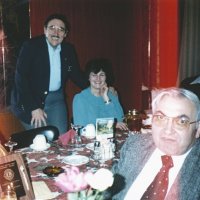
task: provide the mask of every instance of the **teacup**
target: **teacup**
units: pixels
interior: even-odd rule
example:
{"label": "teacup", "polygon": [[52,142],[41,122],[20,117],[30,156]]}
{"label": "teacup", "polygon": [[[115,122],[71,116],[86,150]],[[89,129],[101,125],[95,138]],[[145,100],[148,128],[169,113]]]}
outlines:
{"label": "teacup", "polygon": [[47,147],[47,144],[45,136],[41,134],[38,135],[37,134],[33,140],[33,145],[35,149],[42,149]]}
{"label": "teacup", "polygon": [[95,137],[96,133],[95,126],[93,124],[89,124],[85,126],[82,130],[82,135],[88,138],[92,138],[91,139]]}

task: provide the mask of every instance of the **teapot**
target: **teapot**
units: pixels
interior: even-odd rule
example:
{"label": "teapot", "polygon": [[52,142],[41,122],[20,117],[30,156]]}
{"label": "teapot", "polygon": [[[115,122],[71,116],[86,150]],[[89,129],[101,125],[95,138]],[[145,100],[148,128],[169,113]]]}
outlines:
{"label": "teapot", "polygon": [[142,127],[142,115],[138,110],[134,109],[132,111],[130,110],[129,109],[128,114],[125,115],[125,122],[127,125],[129,129],[129,130],[134,132],[139,133]]}

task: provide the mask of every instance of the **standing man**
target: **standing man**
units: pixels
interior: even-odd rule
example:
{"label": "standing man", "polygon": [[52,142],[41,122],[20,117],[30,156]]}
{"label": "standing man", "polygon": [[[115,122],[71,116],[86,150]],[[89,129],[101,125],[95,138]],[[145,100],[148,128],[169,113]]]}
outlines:
{"label": "standing man", "polygon": [[[120,159],[117,165],[113,166],[113,171],[115,174],[115,180],[112,188],[108,191],[106,200],[112,197],[113,200],[142,200],[146,199],[153,200],[200,200],[200,178],[199,174],[200,170],[200,141],[199,137],[200,103],[197,96],[188,90],[176,88],[169,88],[161,91],[154,99],[152,103],[152,110],[153,114],[152,121],[152,134],[142,134],[132,135],[128,138],[121,151],[120,155]],[[159,176],[157,175],[159,171]]]}
{"label": "standing man", "polygon": [[70,79],[82,89],[87,86],[87,82],[83,76],[81,71],[75,50],[72,44],[63,42],[64,39],[70,31],[70,26],[65,17],[60,14],[53,14],[48,17],[44,23],[44,35],[33,38],[24,43],[22,47],[18,58],[15,75],[15,80],[11,98],[11,108],[13,112],[20,120],[25,129],[29,129],[47,125],[55,125],[59,130],[60,134],[67,132],[67,114],[65,96],[65,85],[67,80]]}

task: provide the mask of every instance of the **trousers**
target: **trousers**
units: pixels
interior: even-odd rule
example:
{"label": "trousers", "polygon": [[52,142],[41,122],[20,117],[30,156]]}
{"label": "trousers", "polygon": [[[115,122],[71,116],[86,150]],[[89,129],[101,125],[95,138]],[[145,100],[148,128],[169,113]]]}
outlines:
{"label": "trousers", "polygon": [[[62,91],[60,88],[60,90],[52,92],[51,93],[50,91],[45,100],[44,112],[45,111],[47,115],[47,120],[46,118],[47,125],[52,125],[57,127],[59,131],[60,135],[66,133],[68,125],[67,124],[67,110],[64,96]],[[21,122],[23,126],[26,130],[34,128],[35,127],[30,125],[32,124],[28,124],[22,121]]]}

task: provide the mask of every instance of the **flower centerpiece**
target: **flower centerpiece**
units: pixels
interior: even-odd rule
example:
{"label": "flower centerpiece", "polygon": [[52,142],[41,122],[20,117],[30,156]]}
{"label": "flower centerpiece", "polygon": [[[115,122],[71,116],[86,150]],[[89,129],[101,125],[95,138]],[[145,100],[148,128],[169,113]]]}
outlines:
{"label": "flower centerpiece", "polygon": [[68,193],[68,199],[71,200],[101,200],[103,199],[102,192],[112,185],[114,180],[112,172],[109,170],[104,168],[100,168],[96,173],[89,172],[80,172],[79,168],[74,166],[70,168],[66,168],[65,173],[60,174],[55,180],[55,184],[63,191]]}

